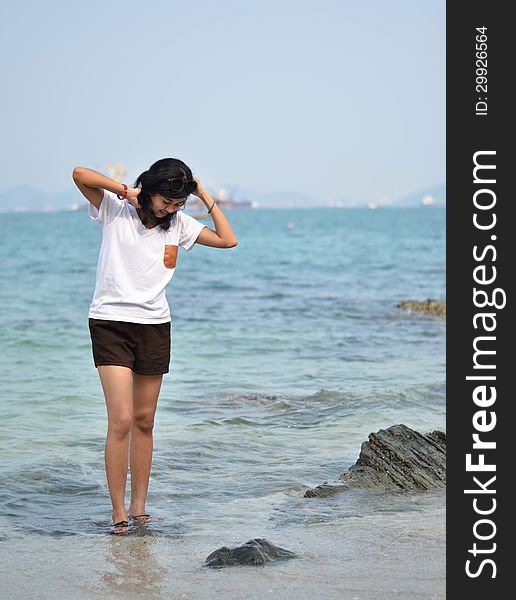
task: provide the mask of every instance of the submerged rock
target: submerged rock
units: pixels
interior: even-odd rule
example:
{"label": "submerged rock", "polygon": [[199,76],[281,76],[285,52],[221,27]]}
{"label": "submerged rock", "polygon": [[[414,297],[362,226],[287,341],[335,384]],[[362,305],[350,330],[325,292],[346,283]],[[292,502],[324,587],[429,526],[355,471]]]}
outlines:
{"label": "submerged rock", "polygon": [[423,435],[404,425],[396,425],[369,435],[368,441],[363,442],[358,460],[348,471],[339,476],[338,481],[331,484],[326,483],[306,491],[305,497],[325,496],[352,488],[363,488],[388,491],[420,491],[445,487],[446,479],[446,435],[442,432],[436,431]]}
{"label": "submerged rock", "polygon": [[261,565],[276,560],[283,560],[297,556],[294,552],[278,547],[265,539],[258,538],[250,540],[243,545],[235,548],[221,547],[210,554],[206,559],[207,566],[214,567],[218,567],[238,565]]}
{"label": "submerged rock", "polygon": [[331,483],[325,482],[319,485],[312,489],[307,490],[304,495],[304,497],[324,497],[332,495],[339,492],[349,490],[350,486],[346,483],[341,483],[335,482]]}
{"label": "submerged rock", "polygon": [[446,316],[446,303],[442,301],[432,299],[428,299],[424,301],[418,301],[410,300],[404,301],[398,304],[397,307],[403,309],[439,316]]}

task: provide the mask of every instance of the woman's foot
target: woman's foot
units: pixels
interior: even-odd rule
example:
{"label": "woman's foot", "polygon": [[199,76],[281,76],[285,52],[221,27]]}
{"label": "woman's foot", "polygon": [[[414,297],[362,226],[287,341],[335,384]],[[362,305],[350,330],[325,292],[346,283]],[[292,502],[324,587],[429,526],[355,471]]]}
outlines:
{"label": "woman's foot", "polygon": [[128,518],[133,520],[136,524],[143,524],[148,523],[154,520],[150,516],[150,515],[145,512],[145,508],[138,509],[138,508],[134,509],[131,505],[128,515]]}
{"label": "woman's foot", "polygon": [[128,521],[129,517],[125,511],[112,511],[112,521],[110,533],[117,535],[124,534],[128,532]]}
{"label": "woman's foot", "polygon": [[149,516],[151,515],[144,513],[140,513],[142,514],[137,514],[135,515],[129,514],[128,517],[138,524],[143,524],[151,522],[153,519]]}

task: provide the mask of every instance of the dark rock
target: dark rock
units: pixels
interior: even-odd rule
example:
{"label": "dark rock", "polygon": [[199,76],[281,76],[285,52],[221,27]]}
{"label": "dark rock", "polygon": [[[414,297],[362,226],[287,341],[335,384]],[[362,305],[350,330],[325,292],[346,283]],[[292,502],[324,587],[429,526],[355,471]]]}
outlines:
{"label": "dark rock", "polygon": [[221,547],[210,554],[206,559],[207,566],[214,567],[220,567],[238,565],[263,565],[267,562],[278,560],[283,560],[297,556],[294,552],[278,547],[265,539],[258,538],[250,540],[243,545],[235,548]]}
{"label": "dark rock", "polygon": [[423,435],[403,425],[396,425],[369,435],[368,441],[363,443],[358,460],[348,471],[340,475],[337,482],[331,484],[326,483],[306,492],[304,497],[324,496],[351,488],[363,488],[388,491],[421,491],[445,487],[446,479],[446,435],[442,432],[436,431]]}
{"label": "dark rock", "polygon": [[426,436],[435,441],[437,445],[441,446],[444,450],[445,452],[446,450],[446,435],[444,432],[435,430],[435,431],[426,434]]}
{"label": "dark rock", "polygon": [[442,301],[430,299],[425,300],[427,301],[416,301],[412,300],[404,301],[398,304],[397,307],[403,309],[439,316],[446,316],[446,303]]}
{"label": "dark rock", "polygon": [[350,486],[346,483],[331,483],[325,482],[319,485],[312,489],[307,490],[304,495],[304,497],[325,497],[339,492],[348,490]]}

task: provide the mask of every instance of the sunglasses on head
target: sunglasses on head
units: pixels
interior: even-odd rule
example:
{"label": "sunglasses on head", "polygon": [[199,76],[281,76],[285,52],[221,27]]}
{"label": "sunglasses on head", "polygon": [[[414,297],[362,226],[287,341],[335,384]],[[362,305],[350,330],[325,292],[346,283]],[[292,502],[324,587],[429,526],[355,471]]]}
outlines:
{"label": "sunglasses on head", "polygon": [[188,195],[195,191],[197,188],[197,182],[194,180],[184,180],[180,178],[169,178],[165,181],[167,181],[171,192],[176,193],[183,192]]}

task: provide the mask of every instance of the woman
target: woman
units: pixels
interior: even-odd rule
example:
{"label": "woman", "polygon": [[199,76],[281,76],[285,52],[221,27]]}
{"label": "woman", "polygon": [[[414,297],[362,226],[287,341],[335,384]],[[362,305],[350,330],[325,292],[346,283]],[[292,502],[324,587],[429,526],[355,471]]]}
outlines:
{"label": "woman", "polygon": [[[76,167],[73,172],[73,180],[90,203],[89,216],[103,226],[103,235],[97,268],[95,292],[89,311],[89,324],[94,362],[98,370],[105,398],[108,417],[108,428],[105,449],[105,467],[113,510],[111,534],[127,533],[130,519],[137,523],[145,523],[151,520],[145,509],[152,458],[154,418],[163,375],[169,371],[171,316],[164,290],[175,271],[179,245],[189,252],[195,243],[220,248],[229,248],[237,245],[235,234],[221,210],[186,164],[174,158],[165,158],[158,161],[138,177],[133,188],[113,180],[91,169]],[[209,228],[180,210],[186,203],[189,194],[194,194],[203,202],[212,218],[216,230]],[[124,499],[129,459],[131,472],[131,503],[127,512]]]}

